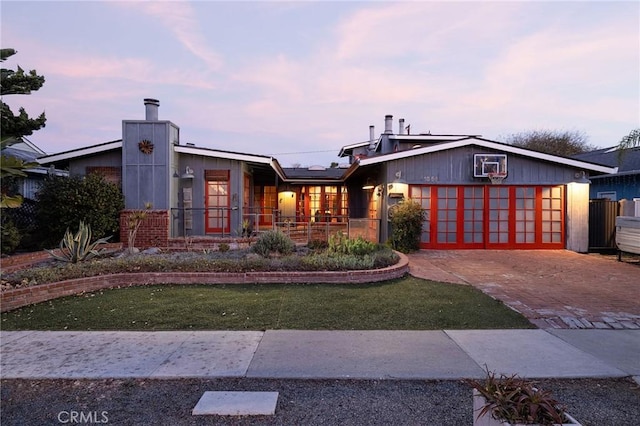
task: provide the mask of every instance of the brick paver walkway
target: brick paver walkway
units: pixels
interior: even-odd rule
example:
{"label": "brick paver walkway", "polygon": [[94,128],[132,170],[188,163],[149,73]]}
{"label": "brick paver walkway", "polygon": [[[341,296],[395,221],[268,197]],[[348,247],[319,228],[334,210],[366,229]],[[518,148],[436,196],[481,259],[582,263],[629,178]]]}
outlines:
{"label": "brick paver walkway", "polygon": [[615,256],[606,256],[595,254],[581,254],[565,250],[500,251],[496,250],[424,250],[409,255],[411,274],[417,277],[437,281],[472,285],[521,313],[540,328],[573,328],[640,329],[640,262],[633,258],[625,262],[618,262]]}

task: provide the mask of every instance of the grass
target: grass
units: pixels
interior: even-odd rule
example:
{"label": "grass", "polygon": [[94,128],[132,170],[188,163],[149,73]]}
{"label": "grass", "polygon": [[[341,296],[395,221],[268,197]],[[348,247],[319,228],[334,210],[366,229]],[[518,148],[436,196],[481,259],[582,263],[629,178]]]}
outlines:
{"label": "grass", "polygon": [[396,330],[534,328],[524,317],[472,287],[434,282],[410,277],[376,284],[262,285],[179,286],[173,285],[136,287],[108,290],[58,299],[1,314],[1,329],[6,330],[256,330],[279,329],[336,330]]}

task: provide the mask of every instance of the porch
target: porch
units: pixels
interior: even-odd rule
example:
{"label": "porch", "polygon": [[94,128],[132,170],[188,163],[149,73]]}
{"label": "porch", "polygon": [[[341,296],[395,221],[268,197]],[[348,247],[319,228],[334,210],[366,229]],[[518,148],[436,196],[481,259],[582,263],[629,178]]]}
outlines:
{"label": "porch", "polygon": [[[350,238],[361,237],[372,242],[379,242],[381,219],[351,218],[344,216],[331,216],[327,215],[307,217],[302,216],[295,219],[283,218],[278,210],[269,214],[256,212],[240,215],[238,209],[217,209],[171,209],[167,211],[157,210],[149,211],[139,229],[135,246],[139,248],[158,247],[173,250],[218,250],[221,243],[226,243],[232,248],[243,248],[249,246],[261,233],[272,230],[280,230],[288,236],[297,244],[303,245],[313,241],[328,241],[330,235],[342,232]],[[126,217],[132,211],[124,211],[121,217],[121,241],[126,241]],[[214,222],[222,225],[212,232],[210,227],[206,232],[196,230],[204,230],[203,222],[214,217]],[[235,227],[230,226],[231,222],[241,224]],[[196,221],[200,221],[200,226],[196,226]]]}

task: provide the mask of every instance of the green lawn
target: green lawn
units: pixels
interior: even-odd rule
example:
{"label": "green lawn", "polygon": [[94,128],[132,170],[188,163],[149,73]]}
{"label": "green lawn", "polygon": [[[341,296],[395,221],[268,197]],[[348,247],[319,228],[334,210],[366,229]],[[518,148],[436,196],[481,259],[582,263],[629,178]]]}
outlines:
{"label": "green lawn", "polygon": [[68,297],[18,309],[1,315],[1,329],[6,330],[262,330],[270,329],[383,330],[483,329],[500,328],[534,328],[524,317],[470,286],[440,283],[409,277],[398,280],[373,284],[254,285],[186,286],[170,285],[124,288]]}

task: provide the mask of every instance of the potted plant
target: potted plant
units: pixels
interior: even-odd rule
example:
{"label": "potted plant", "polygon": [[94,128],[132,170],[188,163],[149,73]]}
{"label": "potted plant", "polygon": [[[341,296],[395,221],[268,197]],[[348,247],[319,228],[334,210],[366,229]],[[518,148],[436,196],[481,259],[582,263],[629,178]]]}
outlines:
{"label": "potted plant", "polygon": [[474,426],[540,425],[581,425],[574,418],[567,414],[550,392],[537,388],[533,382],[522,379],[516,375],[508,376],[502,375],[498,377],[494,373],[487,370],[487,375],[485,379],[480,381],[470,379],[465,381],[473,387],[474,401]]}

